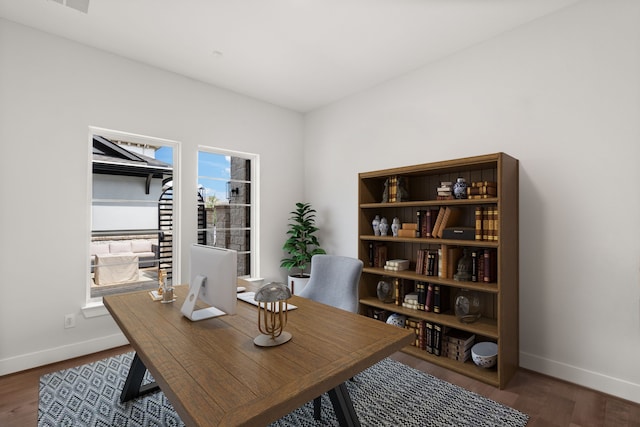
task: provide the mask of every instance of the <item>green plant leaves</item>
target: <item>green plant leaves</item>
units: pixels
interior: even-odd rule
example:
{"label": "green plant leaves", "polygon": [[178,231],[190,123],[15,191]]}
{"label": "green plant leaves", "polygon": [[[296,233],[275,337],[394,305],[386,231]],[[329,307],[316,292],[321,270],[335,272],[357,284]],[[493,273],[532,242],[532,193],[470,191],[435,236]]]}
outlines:
{"label": "green plant leaves", "polygon": [[282,259],[280,266],[286,268],[290,271],[297,268],[302,273],[311,261],[311,257],[317,254],[325,254],[326,252],[321,248],[318,240],[314,233],[319,230],[315,225],[316,212],[309,203],[304,203],[298,202],[294,211],[290,212],[289,224],[289,228],[286,234],[289,236],[282,248],[289,256]]}

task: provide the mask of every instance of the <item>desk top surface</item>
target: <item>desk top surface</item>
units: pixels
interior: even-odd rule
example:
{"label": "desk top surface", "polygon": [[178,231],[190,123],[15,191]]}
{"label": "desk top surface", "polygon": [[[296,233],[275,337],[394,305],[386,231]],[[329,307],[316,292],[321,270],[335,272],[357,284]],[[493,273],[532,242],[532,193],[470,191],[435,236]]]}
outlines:
{"label": "desk top surface", "polygon": [[278,419],[316,397],[337,386],[378,361],[409,344],[413,338],[411,332],[368,318],[294,296],[289,300],[299,308],[288,313],[288,323],[284,329],[292,334],[292,341],[277,347],[265,348],[254,345],[253,340],[259,333],[257,323],[257,307],[239,300],[236,314],[195,322],[182,316],[180,309],[188,290],[188,286],[176,286],[176,302],[167,304],[152,301],[146,291],[103,297],[105,305],[164,393],[187,425],[265,425]]}

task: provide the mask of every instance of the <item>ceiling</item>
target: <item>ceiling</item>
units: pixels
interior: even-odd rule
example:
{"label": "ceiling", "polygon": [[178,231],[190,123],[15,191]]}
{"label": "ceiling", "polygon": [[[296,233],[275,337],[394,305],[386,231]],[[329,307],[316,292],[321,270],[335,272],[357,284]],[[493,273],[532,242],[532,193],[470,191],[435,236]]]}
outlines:
{"label": "ceiling", "polygon": [[217,86],[300,112],[307,112],[379,84],[572,4],[581,0],[171,0],[0,0],[0,17]]}

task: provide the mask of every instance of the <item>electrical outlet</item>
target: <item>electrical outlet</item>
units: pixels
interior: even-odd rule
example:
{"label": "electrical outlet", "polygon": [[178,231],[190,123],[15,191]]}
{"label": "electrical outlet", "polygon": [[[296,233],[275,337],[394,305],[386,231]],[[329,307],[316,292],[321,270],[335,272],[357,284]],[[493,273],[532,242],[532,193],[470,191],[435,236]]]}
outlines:
{"label": "electrical outlet", "polygon": [[76,326],[76,321],[75,314],[66,314],[64,318],[64,327],[65,329],[70,328],[72,328]]}

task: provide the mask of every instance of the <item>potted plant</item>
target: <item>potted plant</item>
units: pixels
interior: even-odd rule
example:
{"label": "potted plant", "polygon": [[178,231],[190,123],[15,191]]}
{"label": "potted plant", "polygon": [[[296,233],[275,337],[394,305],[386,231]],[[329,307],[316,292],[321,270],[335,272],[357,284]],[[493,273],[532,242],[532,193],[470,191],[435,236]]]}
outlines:
{"label": "potted plant", "polygon": [[298,202],[294,211],[290,212],[291,216],[289,219],[289,228],[287,232],[288,238],[284,244],[283,249],[289,256],[281,259],[281,267],[285,267],[289,272],[288,283],[291,287],[292,293],[297,294],[304,288],[310,277],[305,272],[311,261],[313,255],[326,253],[320,246],[318,239],[314,234],[318,229],[315,225],[315,211],[309,203],[304,203]]}

